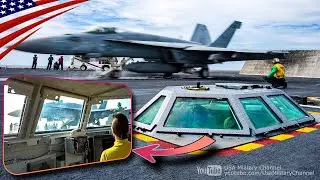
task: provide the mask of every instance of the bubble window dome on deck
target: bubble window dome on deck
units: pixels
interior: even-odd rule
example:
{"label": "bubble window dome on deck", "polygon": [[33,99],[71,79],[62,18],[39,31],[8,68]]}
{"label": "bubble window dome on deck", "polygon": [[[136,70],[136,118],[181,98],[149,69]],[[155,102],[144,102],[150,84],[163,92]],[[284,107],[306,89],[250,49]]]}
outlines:
{"label": "bubble window dome on deck", "polygon": [[[291,126],[316,120],[290,98],[287,94],[280,90],[272,88],[266,85],[228,83],[214,84],[216,85],[180,86],[175,86],[167,87],[160,92],[135,114],[135,125],[137,129],[151,134],[159,132],[164,133],[210,134],[231,135],[245,135],[252,136],[280,129],[284,129]],[[152,111],[152,117],[145,119],[147,111]]]}

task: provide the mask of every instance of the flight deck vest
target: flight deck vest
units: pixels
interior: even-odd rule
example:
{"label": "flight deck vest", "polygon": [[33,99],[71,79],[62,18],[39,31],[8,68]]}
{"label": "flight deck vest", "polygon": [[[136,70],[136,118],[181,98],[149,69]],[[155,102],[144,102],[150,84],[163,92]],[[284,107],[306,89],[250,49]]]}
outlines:
{"label": "flight deck vest", "polygon": [[285,78],[285,67],[281,64],[280,65],[279,63],[274,65],[277,69],[277,71],[274,76],[274,77],[278,79],[281,78]]}

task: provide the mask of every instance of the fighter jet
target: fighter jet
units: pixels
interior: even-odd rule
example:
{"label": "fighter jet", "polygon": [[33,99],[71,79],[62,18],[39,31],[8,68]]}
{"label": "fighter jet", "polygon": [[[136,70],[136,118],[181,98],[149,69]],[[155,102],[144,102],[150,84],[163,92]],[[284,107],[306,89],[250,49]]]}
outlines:
{"label": "fighter jet", "polygon": [[193,68],[201,68],[199,75],[204,78],[209,76],[208,65],[230,61],[260,60],[271,59],[276,57],[281,59],[285,57],[286,52],[282,51],[259,51],[235,49],[228,49],[227,47],[237,29],[241,29],[242,23],[238,21],[234,21],[215,41],[211,43],[211,39],[207,27],[202,24],[197,24],[192,37],[190,41],[134,32],[122,31],[114,27],[100,27],[83,33],[75,34],[66,34],[61,36],[49,37],[26,41],[17,47],[17,50],[34,53],[46,54],[69,55],[79,55],[86,58],[113,57],[121,57],[142,58],[146,61],[128,64],[124,68],[129,71],[140,73],[164,73],[164,77],[169,77],[173,74]]}

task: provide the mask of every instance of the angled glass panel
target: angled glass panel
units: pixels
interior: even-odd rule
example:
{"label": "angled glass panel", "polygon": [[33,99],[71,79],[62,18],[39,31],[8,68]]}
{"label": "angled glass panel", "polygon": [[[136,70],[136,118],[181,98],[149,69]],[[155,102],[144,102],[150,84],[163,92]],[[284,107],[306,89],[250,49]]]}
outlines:
{"label": "angled glass panel", "polygon": [[10,135],[17,134],[19,130],[21,123],[21,121],[26,102],[26,96],[12,93],[9,93],[9,86],[5,84],[4,89],[4,128],[4,135]]}
{"label": "angled glass panel", "polygon": [[132,99],[111,99],[109,100],[103,100],[98,104],[93,104],[91,107],[90,117],[88,123],[87,128],[93,128],[111,126],[112,124],[113,116],[117,114],[117,113],[121,113],[123,114],[130,120],[131,100]]}
{"label": "angled glass panel", "polygon": [[63,96],[60,96],[58,100],[53,100],[45,99],[43,106],[38,123],[36,129],[35,133],[40,133],[55,132],[72,130],[78,128],[79,126],[82,113],[83,110],[84,100],[80,99]]}
{"label": "angled glass panel", "polygon": [[286,97],[283,95],[278,95],[276,96],[269,96],[270,99],[273,103],[286,118],[287,120],[292,121],[302,119],[310,116],[308,116],[308,115],[299,108],[292,102]]}
{"label": "angled glass panel", "polygon": [[135,119],[135,121],[149,125],[151,125],[161,106],[165,98],[165,96],[161,96],[141,114]]}
{"label": "angled glass panel", "polygon": [[165,123],[164,127],[179,128],[218,129],[237,130],[243,129],[239,123],[234,115],[229,103],[226,99],[224,100],[210,99],[196,98],[192,98],[177,98],[173,106]]}
{"label": "angled glass panel", "polygon": [[255,128],[263,128],[281,123],[279,119],[273,112],[270,107],[268,107],[266,103],[260,98],[256,97],[258,98],[249,98],[241,99],[241,102],[249,118],[253,124]]}

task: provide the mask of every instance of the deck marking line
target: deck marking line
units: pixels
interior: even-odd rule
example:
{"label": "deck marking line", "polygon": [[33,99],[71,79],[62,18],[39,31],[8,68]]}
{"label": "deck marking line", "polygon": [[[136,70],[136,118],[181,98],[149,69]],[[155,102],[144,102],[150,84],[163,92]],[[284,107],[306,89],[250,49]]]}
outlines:
{"label": "deck marking line", "polygon": [[294,135],[286,134],[281,134],[274,136],[269,138],[269,139],[281,141],[289,139],[294,137]]}
{"label": "deck marking line", "polygon": [[234,148],[232,148],[238,150],[243,151],[250,151],[264,146],[264,145],[256,143],[250,143],[242,145],[241,145]]}
{"label": "deck marking line", "polygon": [[317,128],[307,127],[302,128],[295,131],[299,132],[303,132],[306,133],[311,132],[317,130]]}

